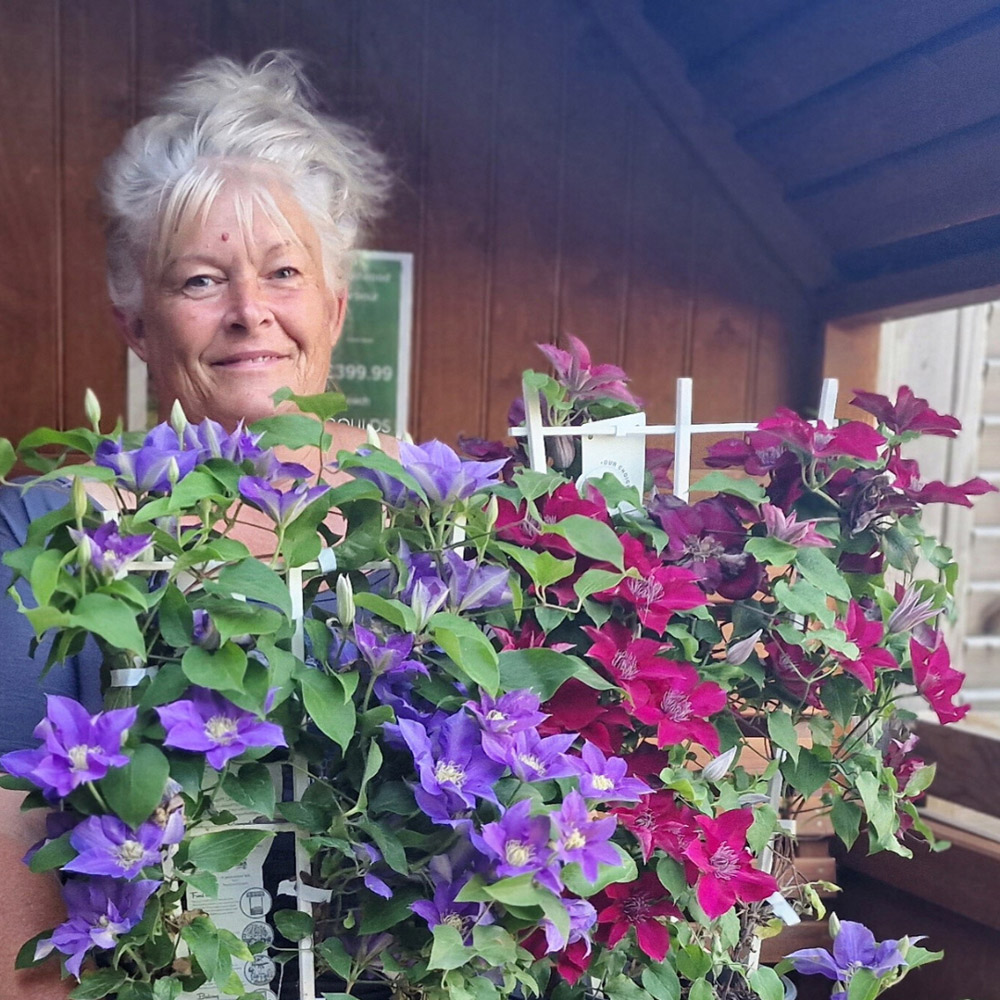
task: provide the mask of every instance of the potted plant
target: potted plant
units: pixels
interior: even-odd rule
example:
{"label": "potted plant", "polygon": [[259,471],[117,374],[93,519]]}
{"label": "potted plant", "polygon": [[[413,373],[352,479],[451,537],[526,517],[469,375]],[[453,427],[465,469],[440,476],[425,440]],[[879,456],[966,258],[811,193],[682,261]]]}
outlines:
{"label": "potted plant", "polygon": [[[62,872],[69,918],[22,949],[21,964],[57,959],[80,980],[75,997],[166,1000],[211,984],[225,995],[262,995],[318,967],[316,993],[481,1000],[507,995],[708,1000],[785,996],[778,973],[755,962],[758,937],[822,904],[777,861],[788,842],[788,820],[818,795],[846,843],[866,829],[873,848],[906,853],[910,832],[926,833],[913,802],[933,776],[912,754],[899,697],[916,689],[946,723],[964,714],[953,702],[960,683],[934,622],[951,608],[955,575],[950,555],[921,531],[923,502],[965,502],[987,484],[923,485],[899,449],[916,433],[953,433],[957,426],[902,389],[897,402],[860,393],[857,402],[880,421],[815,427],[784,410],[744,438],[714,447],[708,462],[740,471],[711,473],[690,505],[656,489],[644,496],[609,477],[580,485],[556,471],[531,472],[503,447],[468,442],[481,460],[465,461],[444,444],[401,445],[399,462],[372,447],[337,456],[337,486],[275,456],[274,447],[326,449],[341,398],[284,396],[300,408],[233,432],[175,417],[144,437],[102,432],[93,400],[90,429],[32,434],[16,452],[46,479],[73,477],[68,505],[33,526],[27,546],[5,558],[32,586],[38,606],[25,609],[38,635],[52,634],[51,668],[92,638],[101,648],[108,705],[99,713],[53,697],[36,748],[5,755],[3,785],[28,791],[28,804],[51,810],[49,836],[28,859],[33,870]],[[534,375],[552,423],[574,423],[635,408],[621,371],[594,364],[576,341],[569,352],[547,351],[558,377]],[[247,504],[273,521],[273,557],[257,560],[231,533]],[[870,975],[877,988],[934,956],[906,941]],[[250,886],[268,845],[287,839],[296,831],[276,882]],[[112,514],[96,511],[83,486],[89,478],[114,485],[120,504]],[[62,446],[80,465],[39,453],[40,446]]]}

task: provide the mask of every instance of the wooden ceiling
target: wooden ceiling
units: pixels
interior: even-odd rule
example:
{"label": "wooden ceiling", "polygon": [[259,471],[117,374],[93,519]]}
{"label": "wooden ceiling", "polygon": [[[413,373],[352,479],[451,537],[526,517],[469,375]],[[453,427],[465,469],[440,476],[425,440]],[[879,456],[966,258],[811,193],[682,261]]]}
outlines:
{"label": "wooden ceiling", "polygon": [[1000,4],[987,0],[613,0],[591,0],[592,8],[629,60],[651,96],[814,300],[821,315],[828,318],[861,313],[894,314],[919,302],[940,306],[992,295],[1000,284]]}

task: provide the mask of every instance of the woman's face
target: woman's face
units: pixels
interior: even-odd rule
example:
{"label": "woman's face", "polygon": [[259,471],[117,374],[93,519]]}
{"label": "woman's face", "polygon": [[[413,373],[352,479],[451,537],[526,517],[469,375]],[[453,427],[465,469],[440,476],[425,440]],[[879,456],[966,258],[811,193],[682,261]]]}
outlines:
{"label": "woman's face", "polygon": [[192,421],[209,417],[232,429],[241,418],[249,422],[274,413],[271,394],[286,385],[298,393],[317,393],[325,390],[332,349],[343,325],[346,300],[326,287],[318,237],[295,198],[275,187],[270,191],[288,226],[277,224],[256,204],[251,226],[241,225],[232,190],[222,189],[206,217],[201,214],[172,240],[161,273],[146,275],[144,301],[139,317],[125,325],[128,343],[148,363],[164,417],[177,399]]}

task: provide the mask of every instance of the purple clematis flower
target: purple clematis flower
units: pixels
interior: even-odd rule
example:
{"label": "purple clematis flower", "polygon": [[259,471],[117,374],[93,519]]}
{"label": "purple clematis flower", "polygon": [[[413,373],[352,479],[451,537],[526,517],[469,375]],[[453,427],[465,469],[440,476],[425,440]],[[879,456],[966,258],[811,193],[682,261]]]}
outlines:
{"label": "purple clematis flower", "polygon": [[421,446],[400,442],[400,464],[417,481],[432,504],[446,505],[469,497],[481,490],[498,476],[506,464],[506,460],[500,460],[483,462],[463,461],[453,449],[439,441],[433,440]]}
{"label": "purple clematis flower", "polygon": [[574,942],[583,941],[585,945],[584,957],[589,955],[591,950],[590,934],[597,922],[597,911],[591,903],[584,899],[569,897],[561,900],[570,920],[569,935],[565,939],[554,922],[547,918],[543,918],[542,925],[546,939],[546,953],[561,951]]}
{"label": "purple clematis flower", "polygon": [[[371,482],[379,489],[385,502],[390,506],[398,509],[404,507],[411,492],[403,482],[380,469],[357,466],[349,468],[350,475]],[[366,457],[372,454],[372,449],[366,448],[357,449],[358,456]]]}
{"label": "purple clematis flower", "polygon": [[34,735],[44,741],[39,749],[14,751],[0,758],[0,765],[10,774],[31,780],[50,798],[64,798],[82,783],[102,779],[110,768],[124,766],[130,760],[121,750],[126,730],[134,723],[137,712],[136,708],[117,709],[91,716],[79,702],[65,696],[49,695],[47,699],[47,714],[34,731]]}
{"label": "purple clematis flower", "polygon": [[375,675],[405,672],[416,672],[428,675],[428,669],[422,662],[408,658],[414,644],[414,636],[409,634],[389,636],[383,641],[373,632],[359,625],[355,625],[354,630],[357,647],[361,655]]}
{"label": "purple clematis flower", "polygon": [[97,465],[112,469],[118,476],[117,485],[135,493],[153,492],[166,493],[172,489],[171,477],[178,481],[194,469],[201,459],[200,451],[186,450],[170,424],[162,423],[152,429],[146,436],[140,449],[124,450],[120,438],[116,441],[103,441],[96,450],[94,460]]}
{"label": "purple clematis flower", "polygon": [[279,462],[272,449],[264,449],[258,445],[264,433],[250,433],[241,420],[232,433],[228,433],[222,425],[208,418],[197,424],[188,424],[184,429],[182,437],[185,448],[198,452],[199,464],[214,458],[221,458],[240,465],[247,461],[253,464],[255,474],[269,481],[286,478],[310,478],[312,471],[300,464]]}
{"label": "purple clematis flower", "polygon": [[496,607],[509,603],[512,599],[509,583],[509,570],[502,566],[479,565],[473,560],[464,560],[454,549],[444,552],[444,578],[448,585],[449,606],[457,613],[479,609]]}
{"label": "purple clematis flower", "polygon": [[561,808],[550,817],[557,831],[555,847],[558,858],[564,863],[578,862],[584,878],[593,883],[598,877],[600,863],[620,865],[621,861],[618,853],[609,841],[618,824],[614,816],[595,820],[590,819],[584,797],[578,792],[572,791],[566,797]]}
{"label": "purple clematis flower", "polygon": [[534,728],[517,732],[512,735],[495,736],[488,734],[483,735],[483,750],[494,760],[506,764],[517,777],[526,782],[534,782],[569,777],[577,774],[578,769],[576,760],[565,753],[578,737],[577,733],[563,734],[541,737]]}
{"label": "purple clematis flower", "polygon": [[563,889],[552,850],[549,844],[551,825],[548,815],[531,816],[531,799],[524,799],[511,806],[497,822],[486,824],[479,836],[473,839],[484,853],[499,860],[495,871],[499,877],[510,877],[532,873],[539,883],[558,895]]}
{"label": "purple clematis flower", "polygon": [[36,947],[35,959],[40,959],[56,950],[67,956],[66,969],[79,979],[81,963],[91,947],[106,950],[114,948],[119,935],[128,932],[141,920],[147,901],[160,885],[160,881],[148,880],[129,882],[107,877],[99,877],[91,879],[70,881],[62,889],[69,919],[54,930],[50,938],[41,940]]}
{"label": "purple clematis flower", "polygon": [[807,975],[818,974],[836,982],[840,988],[832,994],[831,1000],[845,1000],[851,979],[857,969],[866,968],[878,978],[906,963],[897,940],[876,942],[873,933],[862,923],[844,920],[840,922],[840,928],[834,941],[832,954],[825,949],[817,948],[801,949],[786,956],[796,971]]}
{"label": "purple clematis flower", "polygon": [[[217,770],[221,770],[227,761],[241,754],[249,747],[268,747],[287,746],[281,727],[260,718],[254,713],[238,708],[217,692],[194,686],[191,698],[174,702],[156,709],[162,723],[167,729],[164,745],[194,752],[204,753],[209,764]],[[268,699],[265,710],[269,710],[273,692]]]}
{"label": "purple clematis flower", "polygon": [[589,801],[638,802],[643,795],[651,794],[652,790],[645,782],[627,775],[627,762],[620,758],[606,758],[599,748],[588,741],[584,744],[578,766],[580,793]]}
{"label": "purple clematis flower", "polygon": [[64,870],[87,874],[129,879],[135,878],[144,867],[158,864],[165,831],[154,822],[143,823],[135,831],[114,815],[90,816],[76,826],[70,835],[70,844],[78,852],[78,856],[63,866]]}
{"label": "purple clematis flower", "polygon": [[768,536],[795,546],[833,547],[833,542],[818,533],[815,528],[816,521],[798,521],[794,511],[786,514],[778,507],[765,502],[760,508]]}
{"label": "purple clematis flower", "polygon": [[108,522],[96,529],[69,529],[70,536],[77,545],[81,564],[90,565],[99,575],[108,579],[123,579],[127,574],[129,565],[140,557],[150,545],[153,536],[146,534],[122,537],[116,522]]}
{"label": "purple clematis flower", "polygon": [[466,944],[471,944],[473,926],[493,923],[493,917],[482,903],[460,903],[455,900],[468,878],[453,882],[440,882],[436,885],[432,900],[418,900],[410,905],[410,909],[425,920],[430,929],[444,923],[458,930]]}
{"label": "purple clematis flower", "polygon": [[307,507],[330,489],[326,484],[310,487],[305,482],[287,491],[280,491],[260,477],[243,476],[239,478],[238,486],[241,496],[267,515],[280,527],[286,526],[297,518]]}
{"label": "purple clematis flower", "polygon": [[532,729],[548,718],[548,714],[540,711],[540,697],[530,690],[519,690],[504,694],[495,699],[484,691],[479,702],[468,701],[464,705],[479,721],[484,733],[499,736],[511,735],[524,730]]}
{"label": "purple clematis flower", "polygon": [[497,803],[493,786],[503,772],[503,766],[489,758],[482,749],[479,726],[469,715],[459,712],[447,718],[438,731],[431,736],[421,723],[400,718],[398,729],[414,757],[420,780],[415,796],[419,805],[437,822],[441,822],[442,808],[450,816],[475,807],[477,798]]}

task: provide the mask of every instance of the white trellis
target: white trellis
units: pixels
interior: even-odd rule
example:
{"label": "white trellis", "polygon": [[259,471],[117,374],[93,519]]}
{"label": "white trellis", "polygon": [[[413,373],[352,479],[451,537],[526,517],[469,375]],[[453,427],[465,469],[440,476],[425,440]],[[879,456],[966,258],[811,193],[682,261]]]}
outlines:
{"label": "white trellis", "polygon": [[[609,442],[637,437],[670,436],[674,439],[673,490],[675,496],[687,501],[690,490],[692,440],[695,436],[720,433],[739,434],[757,430],[757,423],[739,422],[694,424],[692,420],[693,382],[692,378],[677,378],[675,422],[671,424],[651,425],[628,423],[609,428],[612,421],[600,421],[574,426],[544,426],[539,392],[522,381],[526,419],[524,428],[510,428],[511,436],[525,438],[530,468],[541,473],[546,470],[545,437],[570,437],[593,440],[603,438]],[[838,380],[834,378],[823,379],[818,409],[818,419],[829,426],[834,422],[838,391]]]}

